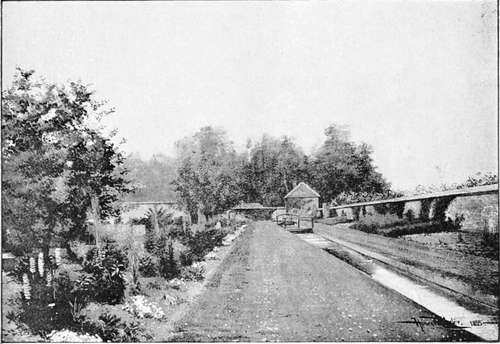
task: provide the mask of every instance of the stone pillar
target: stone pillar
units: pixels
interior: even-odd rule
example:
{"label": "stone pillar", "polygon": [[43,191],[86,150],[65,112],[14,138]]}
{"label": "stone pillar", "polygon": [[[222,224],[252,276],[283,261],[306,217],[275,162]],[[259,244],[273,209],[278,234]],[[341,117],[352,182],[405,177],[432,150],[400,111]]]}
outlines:
{"label": "stone pillar", "polygon": [[322,204],[323,214],[323,218],[328,218],[329,216],[329,210],[328,203],[324,203]]}

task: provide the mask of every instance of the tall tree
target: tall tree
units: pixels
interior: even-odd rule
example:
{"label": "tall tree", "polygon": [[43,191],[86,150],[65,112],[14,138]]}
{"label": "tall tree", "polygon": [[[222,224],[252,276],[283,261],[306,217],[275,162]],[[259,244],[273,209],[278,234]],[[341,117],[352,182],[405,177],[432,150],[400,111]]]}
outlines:
{"label": "tall tree", "polygon": [[191,215],[193,222],[197,222],[197,213],[199,209],[206,219],[235,205],[240,198],[239,186],[235,172],[239,164],[239,158],[231,144],[227,139],[224,131],[207,126],[202,128],[192,137],[186,138],[176,143],[177,155],[177,177],[174,183],[176,189]]}
{"label": "tall tree", "polygon": [[385,181],[380,173],[375,170],[371,156],[371,148],[366,144],[357,145],[349,140],[349,131],[344,127],[332,124],[325,130],[326,140],[316,153],[312,157],[312,161],[310,170],[312,184],[320,194],[325,202],[333,199],[342,192],[354,192],[385,193],[389,188],[389,184]]}
{"label": "tall tree", "polygon": [[2,161],[3,165],[2,182],[2,215],[3,244],[19,253],[27,252],[39,248],[47,252],[52,241],[56,238],[67,242],[84,234],[87,214],[92,198],[98,199],[101,217],[117,214],[114,204],[120,193],[129,191],[125,177],[126,170],[121,169],[123,158],[109,137],[104,136],[96,125],[102,117],[112,112],[104,103],[94,100],[92,92],[83,84],[72,82],[64,87],[33,78],[34,71],[26,71],[19,69],[11,87],[2,94]]}
{"label": "tall tree", "polygon": [[242,188],[247,194],[247,201],[257,201],[269,206],[278,206],[283,204],[283,197],[300,181],[305,181],[309,180],[307,168],[307,156],[295,144],[291,138],[284,136],[279,139],[265,135],[254,146],[250,151],[249,161],[246,164],[243,174],[244,178],[241,178],[242,184]]}

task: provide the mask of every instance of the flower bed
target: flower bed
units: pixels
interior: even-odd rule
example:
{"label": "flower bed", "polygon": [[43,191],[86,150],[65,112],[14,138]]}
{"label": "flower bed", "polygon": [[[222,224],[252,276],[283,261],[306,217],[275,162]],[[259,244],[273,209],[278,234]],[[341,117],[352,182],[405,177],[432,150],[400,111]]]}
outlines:
{"label": "flower bed", "polygon": [[151,318],[159,320],[163,319],[165,317],[165,313],[163,311],[159,306],[154,303],[149,301],[142,295],[132,296],[131,301],[126,303],[122,308],[137,317],[142,318]]}
{"label": "flower bed", "polygon": [[52,342],[103,342],[103,340],[97,335],[83,334],[79,334],[75,332],[68,330],[63,330],[59,331],[52,331],[48,336],[49,341]]}

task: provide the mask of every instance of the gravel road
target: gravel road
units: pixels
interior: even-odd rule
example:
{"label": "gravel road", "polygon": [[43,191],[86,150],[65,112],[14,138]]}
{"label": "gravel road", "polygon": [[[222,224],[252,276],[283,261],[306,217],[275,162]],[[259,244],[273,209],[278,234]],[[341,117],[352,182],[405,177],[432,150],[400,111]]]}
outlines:
{"label": "gravel road", "polygon": [[[176,324],[178,333],[172,340],[179,341],[400,341],[478,341],[476,337],[447,323],[433,320],[434,316],[425,309],[391,290],[385,288],[348,264],[329,254],[306,243],[271,222],[256,222],[244,233],[209,282],[205,291],[181,320]],[[410,322],[414,319],[427,323],[421,326]]]}

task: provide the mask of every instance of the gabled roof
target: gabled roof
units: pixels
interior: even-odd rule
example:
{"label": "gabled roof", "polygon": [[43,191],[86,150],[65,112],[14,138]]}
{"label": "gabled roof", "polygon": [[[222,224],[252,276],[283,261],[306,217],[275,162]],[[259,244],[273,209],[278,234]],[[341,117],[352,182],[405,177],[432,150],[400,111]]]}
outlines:
{"label": "gabled roof", "polygon": [[303,182],[301,182],[284,197],[286,198],[309,198],[320,197],[320,195],[308,185]]}

